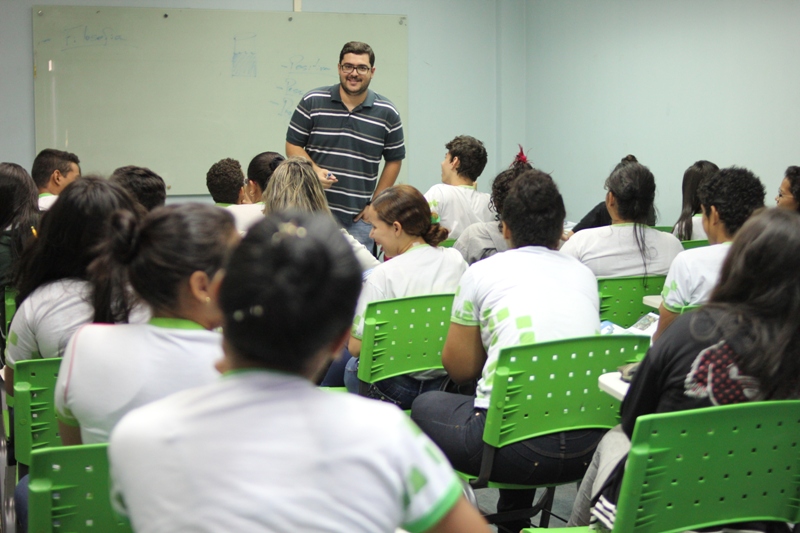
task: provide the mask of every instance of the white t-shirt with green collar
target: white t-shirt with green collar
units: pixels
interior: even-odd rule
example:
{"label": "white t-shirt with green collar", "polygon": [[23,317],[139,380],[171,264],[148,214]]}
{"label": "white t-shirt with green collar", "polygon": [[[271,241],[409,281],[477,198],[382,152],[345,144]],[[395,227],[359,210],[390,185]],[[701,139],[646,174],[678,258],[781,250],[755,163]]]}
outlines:
{"label": "white t-shirt with green collar", "polygon": [[391,405],[351,395],[322,391],[300,376],[264,370],[246,370],[229,373],[213,384],[176,394],[127,414],[112,433],[109,450],[114,506],[130,517],[134,530],[154,533],[184,531],[203,533],[258,531],[304,531],[392,533],[399,527],[413,533],[429,530],[453,508],[463,490],[444,455],[403,412]]}
{"label": "white t-shirt with green collar", "polygon": [[38,206],[40,211],[46,211],[50,209],[55,202],[57,200],[58,196],[48,192],[44,193],[40,193],[38,196]]}
{"label": "white t-shirt with green collar", "polygon": [[125,414],[134,409],[179,391],[211,383],[221,377],[213,365],[222,357],[221,335],[188,320],[160,318],[152,318],[147,324],[124,324],[118,325],[92,324],[81,327],[71,339],[64,354],[56,384],[55,403],[58,419],[69,425],[80,425],[83,444],[107,442],[112,429]]}
{"label": "white t-shirt with green collar", "polygon": [[700,305],[707,302],[713,289],[718,281],[722,265],[730,249],[731,242],[724,243],[691,249],[679,253],[673,261],[666,279],[662,294],[664,307],[674,313],[681,313],[684,307]]}
{"label": "white t-shirt with green collar", "polygon": [[596,278],[588,268],[573,258],[543,247],[530,246],[511,250],[490,257],[471,265],[460,281],[453,304],[451,322],[466,326],[478,326],[487,356],[477,388],[475,408],[488,408],[498,357],[502,347],[599,334],[599,298]]}
{"label": "white t-shirt with green collar", "polygon": [[480,222],[490,222],[495,220],[495,212],[489,208],[490,194],[477,191],[476,186],[458,185],[451,185],[440,183],[430,188],[424,195],[432,211],[439,215],[440,225],[450,230],[448,238],[457,239],[466,228],[472,224]]}

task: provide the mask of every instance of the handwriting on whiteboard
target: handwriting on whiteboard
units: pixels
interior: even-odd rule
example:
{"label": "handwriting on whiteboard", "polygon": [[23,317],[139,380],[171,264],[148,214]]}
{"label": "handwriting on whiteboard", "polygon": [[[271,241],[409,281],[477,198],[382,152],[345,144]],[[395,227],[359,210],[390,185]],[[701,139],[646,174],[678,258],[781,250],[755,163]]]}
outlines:
{"label": "handwriting on whiteboard", "polygon": [[[321,65],[321,58],[307,58],[303,55],[298,54],[290,57],[280,65],[284,77],[280,84],[275,87],[278,92],[277,98],[269,102],[275,107],[277,116],[284,117],[291,117],[298,102],[305,92],[314,88],[318,85],[323,85],[325,82],[310,85],[304,74],[320,73],[328,74],[334,69],[330,67]],[[298,82],[299,78],[302,84]]]}
{"label": "handwriting on whiteboard", "polygon": [[92,28],[88,25],[80,25],[63,29],[62,51],[77,48],[91,46],[107,46],[111,44],[128,44],[125,37],[112,28]]}

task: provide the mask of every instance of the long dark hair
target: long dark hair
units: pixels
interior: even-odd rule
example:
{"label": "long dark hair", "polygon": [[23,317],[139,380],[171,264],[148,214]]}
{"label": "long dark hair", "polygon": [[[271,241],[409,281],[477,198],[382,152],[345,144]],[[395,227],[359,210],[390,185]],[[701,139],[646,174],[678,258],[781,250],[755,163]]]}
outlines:
{"label": "long dark hair", "polygon": [[712,175],[719,170],[718,166],[711,162],[705,160],[701,160],[696,162],[685,171],[682,184],[682,194],[683,200],[682,209],[679,218],[674,226],[677,231],[677,236],[681,241],[691,240],[692,236],[693,226],[692,218],[701,212],[700,204],[700,200],[697,194],[697,190],[701,181],[708,176]]}
{"label": "long dark hair", "polygon": [[644,275],[647,275],[647,260],[650,256],[645,239],[645,230],[647,226],[649,215],[653,208],[656,187],[653,173],[646,167],[638,163],[618,164],[618,166],[605,181],[605,188],[614,195],[619,216],[624,220],[634,223],[634,237],[642,259],[644,270]]}
{"label": "long dark hair", "polygon": [[736,235],[721,271],[719,280],[706,307],[710,310],[719,310],[723,315],[717,322],[724,339],[741,339],[736,348],[738,365],[743,374],[759,379],[759,388],[765,399],[780,399],[797,397],[800,392],[800,267],[800,213],[772,208],[760,210],[745,223]]}
{"label": "long dark hair", "polygon": [[387,224],[391,225],[396,221],[400,223],[405,233],[411,236],[422,237],[425,242],[432,246],[436,246],[447,238],[449,231],[438,223],[431,223],[432,212],[429,205],[420,191],[409,185],[403,184],[394,186],[384,190],[373,200],[371,205],[381,220]]}
{"label": "long dark hair", "polygon": [[519,175],[528,170],[534,170],[520,144],[520,149],[509,168],[503,171],[497,175],[492,183],[489,207],[494,209],[496,213],[495,217],[499,222],[504,207],[504,203],[514,182]]}
{"label": "long dark hair", "polygon": [[104,236],[110,215],[120,209],[136,212],[137,203],[125,189],[98,176],[87,176],[73,182],[63,190],[54,204],[42,217],[39,235],[23,253],[15,273],[15,284],[18,290],[17,305],[21,304],[37,288],[47,283],[68,278],[87,279],[87,268],[97,255],[97,246]]}
{"label": "long dark hair", "polygon": [[[16,163],[0,163],[0,231],[9,231],[11,240],[11,269],[18,260],[24,247],[35,236],[34,229],[38,222],[38,215],[37,188],[32,178],[24,168]],[[11,272],[0,272],[0,282],[10,278]]]}
{"label": "long dark hair", "polygon": [[95,290],[95,322],[125,322],[134,302],[126,289],[128,282],[139,297],[154,309],[173,309],[177,304],[180,283],[189,278],[195,271],[203,271],[211,278],[223,265],[229,254],[235,232],[234,220],[229,211],[208,205],[188,203],[157,208],[149,213],[140,222],[131,212],[119,211],[112,216],[107,237],[100,247],[100,253],[90,269]]}

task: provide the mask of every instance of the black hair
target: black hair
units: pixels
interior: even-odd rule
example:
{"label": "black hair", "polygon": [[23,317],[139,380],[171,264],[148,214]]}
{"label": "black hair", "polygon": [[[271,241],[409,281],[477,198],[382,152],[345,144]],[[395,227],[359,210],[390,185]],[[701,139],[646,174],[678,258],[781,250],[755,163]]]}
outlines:
{"label": "black hair", "polygon": [[100,247],[100,254],[90,268],[99,308],[110,310],[107,314],[95,317],[96,322],[124,322],[133,303],[126,291],[119,291],[128,281],[139,297],[154,309],[173,310],[177,305],[181,284],[197,271],[205,272],[211,278],[224,264],[228,257],[235,232],[234,219],[228,211],[211,205],[185,203],[156,208],[139,221],[131,212],[119,211],[111,217],[109,235]]}
{"label": "black hair", "polygon": [[5,285],[9,280],[14,265],[18,261],[24,247],[35,235],[34,229],[38,223],[38,212],[37,187],[28,172],[21,166],[16,163],[0,163],[0,231],[8,234],[10,238],[10,270],[0,272],[0,285]]}
{"label": "black hair", "polygon": [[606,180],[605,187],[614,197],[616,201],[616,208],[621,219],[625,221],[634,223],[634,237],[642,259],[644,270],[644,275],[647,275],[647,260],[650,254],[645,241],[645,228],[652,213],[656,187],[653,174],[647,167],[635,162],[624,164],[620,163]]}
{"label": "black hair", "polygon": [[798,210],[800,211],[800,166],[789,166],[786,170],[785,177],[789,182],[790,191],[796,202],[798,206]]}
{"label": "black hair", "polygon": [[157,174],[148,168],[136,166],[125,166],[116,169],[110,178],[110,181],[118,183],[132,194],[145,209],[146,211],[150,211],[157,207],[165,205],[166,196],[166,186],[164,180]]}
{"label": "black hair", "polygon": [[66,175],[70,169],[70,163],[80,164],[80,160],[75,154],[54,149],[43,149],[36,157],[33,163],[31,175],[38,188],[45,188],[48,184],[51,176],[56,169],[63,175]]}
{"label": "black hair", "polygon": [[763,207],[766,189],[757,176],[747,169],[736,167],[731,167],[723,169],[704,179],[697,190],[697,194],[701,204],[708,216],[712,206],[716,207],[719,216],[728,234],[733,236],[757,208]]}
{"label": "black hair", "polygon": [[403,232],[408,235],[421,237],[428,245],[435,246],[447,239],[450,231],[437,223],[432,222],[432,214],[429,204],[421,192],[411,185],[401,184],[385,189],[373,199],[371,205],[376,214],[384,223],[391,225],[396,221],[401,224]]}
{"label": "black hair", "polygon": [[361,287],[360,270],[354,253],[331,217],[320,214],[287,211],[271,214],[251,228],[231,256],[220,291],[220,304],[224,317],[224,334],[227,341],[242,358],[265,367],[296,373],[303,372],[312,357],[350,328]]}
{"label": "black hair", "polygon": [[68,278],[87,279],[87,268],[97,255],[97,246],[105,236],[110,215],[120,209],[135,212],[137,203],[124,188],[99,176],[87,176],[69,184],[58,197],[54,204],[42,217],[38,237],[24,250],[15,273],[15,284],[18,290],[17,301],[18,306],[39,287],[47,283]]}
{"label": "black hair", "polygon": [[210,167],[206,177],[207,187],[214,201],[218,203],[234,204],[238,203],[240,191],[244,185],[244,175],[240,163],[236,160],[227,158],[219,161]]}
{"label": "black hair", "polygon": [[681,241],[692,240],[693,224],[692,217],[700,213],[700,200],[697,194],[698,187],[702,180],[712,175],[719,170],[718,166],[711,162],[705,160],[701,160],[696,162],[685,171],[682,183],[682,209],[679,218],[674,227],[677,231],[677,236]]}
{"label": "black hair", "polygon": [[614,168],[612,172],[620,169],[630,164],[634,163],[638,163],[638,159],[632,154],[628,154],[620,160]]}
{"label": "black hair", "polygon": [[456,137],[445,145],[452,158],[458,157],[459,161],[459,165],[456,170],[458,174],[472,181],[476,181],[483,171],[487,162],[487,152],[482,142],[475,138],[470,136],[463,135]]}
{"label": "black hair", "polygon": [[362,42],[354,41],[350,41],[344,45],[339,55],[339,63],[341,64],[345,55],[349,53],[360,55],[367,54],[369,57],[370,66],[375,67],[375,55],[370,45]]}
{"label": "black hair", "polygon": [[508,227],[511,232],[511,238],[514,248],[526,246],[543,246],[556,250],[563,231],[563,225],[566,214],[563,198],[551,176],[537,169],[522,172],[513,183],[502,212],[502,220]]}
{"label": "black hair", "polygon": [[496,211],[495,219],[500,220],[506,198],[516,178],[522,173],[528,170],[533,170],[532,166],[520,151],[521,157],[518,155],[510,167],[497,175],[493,181],[491,190],[490,203],[490,207]]}
{"label": "black hair", "polygon": [[254,157],[251,161],[247,169],[247,179],[257,184],[262,192],[265,191],[270,178],[280,163],[284,161],[284,157],[280,154],[275,152],[262,152]]}
{"label": "black hair", "polygon": [[738,232],[723,264],[718,282],[706,307],[710,310],[716,309],[722,311],[722,319],[716,322],[726,340],[738,339],[735,346],[738,365],[743,374],[757,379],[764,399],[779,399],[796,398],[800,392],[800,270],[800,214],[788,210],[772,208],[761,210],[752,216]]}

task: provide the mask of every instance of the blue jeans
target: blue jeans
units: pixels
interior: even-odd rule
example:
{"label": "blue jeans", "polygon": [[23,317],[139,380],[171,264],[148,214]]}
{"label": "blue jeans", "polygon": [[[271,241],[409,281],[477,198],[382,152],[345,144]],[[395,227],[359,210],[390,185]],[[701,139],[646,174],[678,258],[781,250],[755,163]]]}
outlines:
{"label": "blue jeans", "polygon": [[354,215],[333,211],[334,216],[341,226],[353,237],[367,248],[372,253],[374,253],[374,240],[369,237],[372,227],[372,226],[361,219],[357,222],[353,222]]}
{"label": "blue jeans", "polygon": [[[377,399],[396,405],[404,410],[410,409],[415,398],[423,393],[440,390],[447,377],[438,378],[422,381],[409,376],[402,375],[369,384],[366,396],[370,398]],[[344,379],[348,392],[359,394],[360,381],[357,377],[359,359],[353,357],[346,365]]]}
{"label": "blue jeans", "polygon": [[18,521],[20,526],[17,531],[21,533],[27,532],[28,528],[28,495],[29,475],[26,475],[20,479],[15,489],[14,498],[14,502],[17,521]]}

